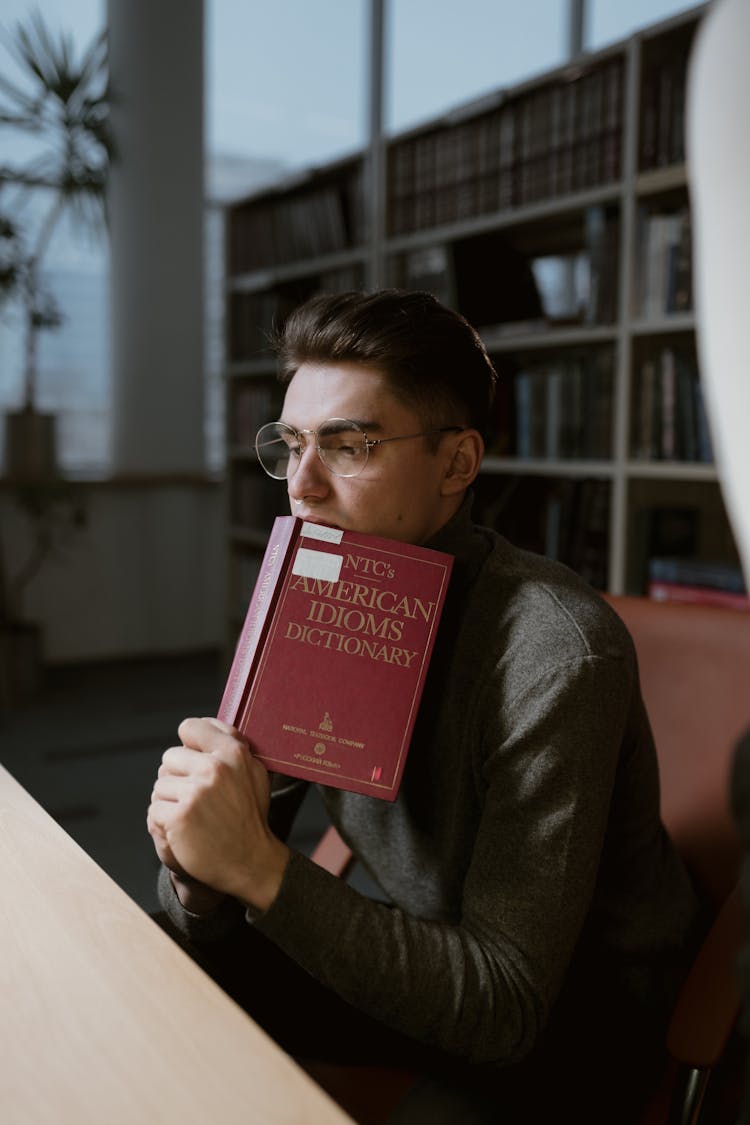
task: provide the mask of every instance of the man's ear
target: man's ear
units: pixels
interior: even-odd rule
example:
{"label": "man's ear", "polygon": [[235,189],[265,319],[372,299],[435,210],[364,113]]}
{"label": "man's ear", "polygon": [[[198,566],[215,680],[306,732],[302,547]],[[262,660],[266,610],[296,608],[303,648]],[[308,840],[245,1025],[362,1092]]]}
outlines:
{"label": "man's ear", "polygon": [[464,491],[471,485],[479,472],[485,448],[483,439],[477,429],[467,428],[455,435],[449,436],[447,446],[446,471],[443,480],[442,494],[446,496],[454,495]]}

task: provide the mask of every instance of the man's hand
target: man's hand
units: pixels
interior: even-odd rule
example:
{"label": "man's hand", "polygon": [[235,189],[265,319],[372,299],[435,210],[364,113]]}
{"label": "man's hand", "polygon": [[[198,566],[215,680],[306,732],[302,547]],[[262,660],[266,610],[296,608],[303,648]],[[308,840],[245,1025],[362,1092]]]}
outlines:
{"label": "man's hand", "polygon": [[184,745],[168,749],[163,756],[148,813],[148,826],[159,856],[174,874],[173,881],[183,904],[191,908],[181,892],[186,875],[216,892],[231,895],[259,909],[267,909],[276,897],[289,856],[289,849],[270,832],[267,819],[270,796],[270,779],[264,766],[253,758],[246,742],[237,731],[216,719],[186,719],[177,731]]}
{"label": "man's hand", "polygon": [[160,860],[169,871],[171,882],[183,906],[191,912],[200,914],[209,912],[216,908],[225,898],[224,892],[218,892],[194,879],[186,873],[174,857],[163,830],[153,819],[150,807],[147,816],[147,828],[152,837],[157,854]]}

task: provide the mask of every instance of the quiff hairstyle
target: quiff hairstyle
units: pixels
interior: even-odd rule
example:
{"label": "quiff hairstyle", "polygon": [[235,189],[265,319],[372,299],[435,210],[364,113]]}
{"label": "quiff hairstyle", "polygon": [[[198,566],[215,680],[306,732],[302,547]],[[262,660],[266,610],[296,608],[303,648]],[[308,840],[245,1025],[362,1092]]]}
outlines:
{"label": "quiff hairstyle", "polygon": [[279,378],[287,384],[303,363],[353,363],[376,369],[384,375],[393,394],[418,414],[425,428],[459,424],[476,428],[485,438],[488,434],[497,375],[478,334],[465,318],[444,305],[428,292],[387,289],[368,293],[358,292],[315,296],[295,309],[272,338],[280,363]]}

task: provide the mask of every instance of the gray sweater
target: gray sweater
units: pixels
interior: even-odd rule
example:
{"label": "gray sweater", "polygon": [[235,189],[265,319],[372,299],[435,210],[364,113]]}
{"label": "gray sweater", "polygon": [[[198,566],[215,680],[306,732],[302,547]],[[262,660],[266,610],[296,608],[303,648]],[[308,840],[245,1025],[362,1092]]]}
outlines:
{"label": "gray sweater", "polygon": [[266,913],[241,912],[230,902],[205,919],[183,911],[166,877],[160,880],[162,903],[181,930],[199,942],[228,925],[255,925],[305,968],[357,1007],[411,1036],[472,1062],[516,1063],[533,1051],[566,981],[566,994],[604,986],[636,1005],[659,1007],[665,965],[676,960],[693,920],[696,904],[689,881],[660,821],[657,761],[640,693],[632,641],[618,617],[584,582],[563,566],[519,550],[495,533],[472,524],[468,502],[429,545],[456,555],[454,573],[401,790],[394,804],[333,789],[322,791],[332,821],[391,901],[375,903],[294,852],[277,899]]}

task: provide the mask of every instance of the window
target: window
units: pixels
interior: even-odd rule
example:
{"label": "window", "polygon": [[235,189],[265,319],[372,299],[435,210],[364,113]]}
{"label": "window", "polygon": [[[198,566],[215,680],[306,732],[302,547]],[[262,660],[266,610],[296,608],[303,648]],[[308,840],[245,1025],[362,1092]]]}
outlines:
{"label": "window", "polygon": [[586,16],[585,44],[588,50],[596,50],[608,44],[625,38],[641,27],[653,24],[694,7],[695,3],[687,3],[683,0],[631,0],[627,4],[620,0],[586,0],[587,9]]}
{"label": "window", "polygon": [[566,57],[568,6],[565,0],[528,0],[521,4],[500,3],[492,0],[412,0],[389,0],[386,11],[386,56],[389,61],[385,121],[388,132],[398,132],[462,103],[560,64]]}

